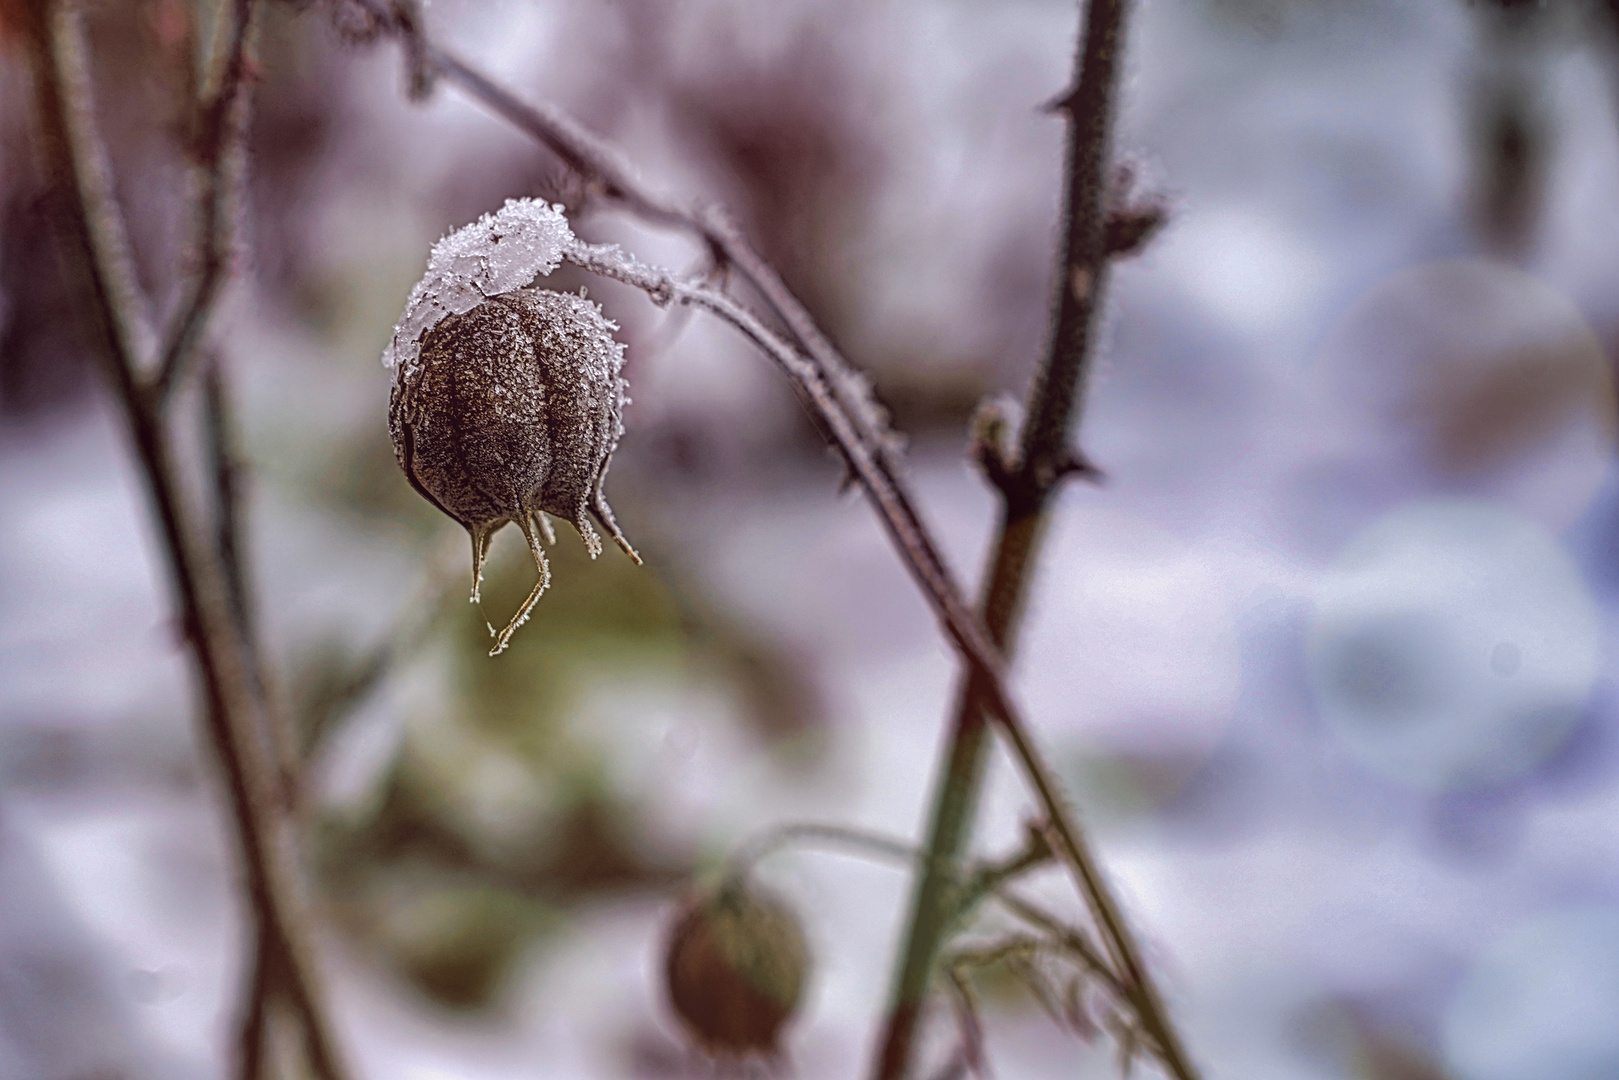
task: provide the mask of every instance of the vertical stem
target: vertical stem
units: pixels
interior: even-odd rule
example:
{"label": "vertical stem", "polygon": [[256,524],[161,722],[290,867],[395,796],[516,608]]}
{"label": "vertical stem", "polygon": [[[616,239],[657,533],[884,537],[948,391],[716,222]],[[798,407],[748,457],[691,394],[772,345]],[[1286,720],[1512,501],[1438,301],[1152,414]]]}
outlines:
{"label": "vertical stem", "polygon": [[[1002,656],[1009,656],[1053,497],[1080,457],[1070,444],[1094,347],[1096,316],[1104,297],[1108,264],[1104,243],[1107,208],[1107,171],[1129,0],[1089,0],[1073,89],[1056,104],[1068,117],[1065,207],[1054,319],[1048,354],[1033,383],[1017,458],[1001,474],[1002,519],[981,599],[984,621]],[[926,850],[912,898],[911,915],[874,1071],[877,1080],[902,1080],[910,1070],[916,1030],[956,905],[953,886],[970,838],[990,740],[983,688],[969,675],[959,690],[950,739],[939,775]],[[1142,962],[1135,943],[1079,834],[1065,831],[1062,841],[1135,1011],[1169,1071],[1181,1079],[1195,1076]]]}
{"label": "vertical stem", "polygon": [[[897,975],[875,1075],[881,1080],[898,1080],[907,1074],[916,1030],[937,959],[956,909],[955,882],[960,880],[962,861],[970,836],[992,733],[989,717],[981,705],[982,690],[977,679],[969,675],[958,689],[951,733],[938,783],[928,838],[913,894],[911,920]],[[1013,520],[1007,508],[986,575],[987,586],[981,604],[991,637],[1003,654],[1008,652],[1016,625],[1026,567],[1043,521],[1040,515]]]}

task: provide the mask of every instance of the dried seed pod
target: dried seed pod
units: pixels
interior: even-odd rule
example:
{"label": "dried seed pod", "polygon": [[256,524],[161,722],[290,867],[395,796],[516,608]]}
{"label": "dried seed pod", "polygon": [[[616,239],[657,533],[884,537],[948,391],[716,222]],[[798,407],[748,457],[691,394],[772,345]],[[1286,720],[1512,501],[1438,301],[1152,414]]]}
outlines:
{"label": "dried seed pod", "polygon": [[677,913],[668,937],[665,972],[667,990],[672,1006],[696,1040],[710,1054],[735,1056],[777,1054],[779,1032],[800,1002],[809,965],[808,946],[798,916],[778,898],[733,879],[715,890],[701,893],[687,901]]}
{"label": "dried seed pod", "polygon": [[550,582],[549,567],[538,537],[555,543],[547,513],[572,523],[595,558],[602,546],[589,520],[592,515],[631,558],[641,561],[619,530],[601,486],[620,435],[625,383],[619,376],[623,349],[598,306],[582,296],[521,286],[537,274],[550,272],[571,235],[559,212],[540,203],[512,201],[502,211],[452,234],[435,247],[428,274],[412,295],[387,357],[396,366],[388,421],[397,459],[413,488],[469,530],[472,541],[474,602],[492,534],[509,521],[523,530],[540,576],[527,599],[499,636],[491,656],[502,651]]}

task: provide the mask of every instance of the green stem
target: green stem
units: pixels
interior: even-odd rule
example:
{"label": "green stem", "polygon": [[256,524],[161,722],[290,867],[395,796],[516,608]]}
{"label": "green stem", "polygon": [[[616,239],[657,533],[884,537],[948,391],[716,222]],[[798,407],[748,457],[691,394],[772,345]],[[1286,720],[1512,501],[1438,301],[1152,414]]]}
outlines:
{"label": "green stem", "polygon": [[[876,1074],[879,1080],[897,1080],[907,1074],[915,1031],[943,942],[959,911],[955,892],[975,815],[992,732],[976,680],[969,677],[958,692],[951,737],[937,790],[925,855],[913,892],[910,925],[896,981]],[[1010,508],[1003,520],[986,578],[988,585],[982,602],[986,623],[997,647],[1008,653],[1025,589],[1026,569],[1044,523],[1044,514],[1012,518]]]}

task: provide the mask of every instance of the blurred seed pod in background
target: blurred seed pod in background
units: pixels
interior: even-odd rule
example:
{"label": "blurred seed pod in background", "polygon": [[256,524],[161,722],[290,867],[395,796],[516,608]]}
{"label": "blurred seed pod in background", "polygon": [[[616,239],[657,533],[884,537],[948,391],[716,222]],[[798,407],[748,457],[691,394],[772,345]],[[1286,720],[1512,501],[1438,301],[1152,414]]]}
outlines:
{"label": "blurred seed pod in background", "polygon": [[781,1030],[801,1002],[809,967],[809,951],[800,919],[780,898],[730,878],[716,889],[703,891],[688,899],[677,912],[668,935],[665,970],[668,1000],[696,1043],[707,1053],[717,1056],[777,1055]]}

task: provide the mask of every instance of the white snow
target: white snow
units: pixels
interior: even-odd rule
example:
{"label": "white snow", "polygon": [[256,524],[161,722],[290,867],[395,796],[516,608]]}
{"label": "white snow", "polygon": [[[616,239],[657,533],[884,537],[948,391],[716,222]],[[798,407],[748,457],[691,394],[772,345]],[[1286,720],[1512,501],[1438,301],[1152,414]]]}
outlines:
{"label": "white snow", "polygon": [[410,365],[416,358],[423,335],[448,315],[466,313],[486,298],[525,288],[537,276],[547,275],[559,265],[563,250],[575,241],[561,208],[533,199],[508,199],[502,209],[450,233],[433,246],[425,275],[412,290],[403,315],[382,357],[383,365],[391,369]]}

